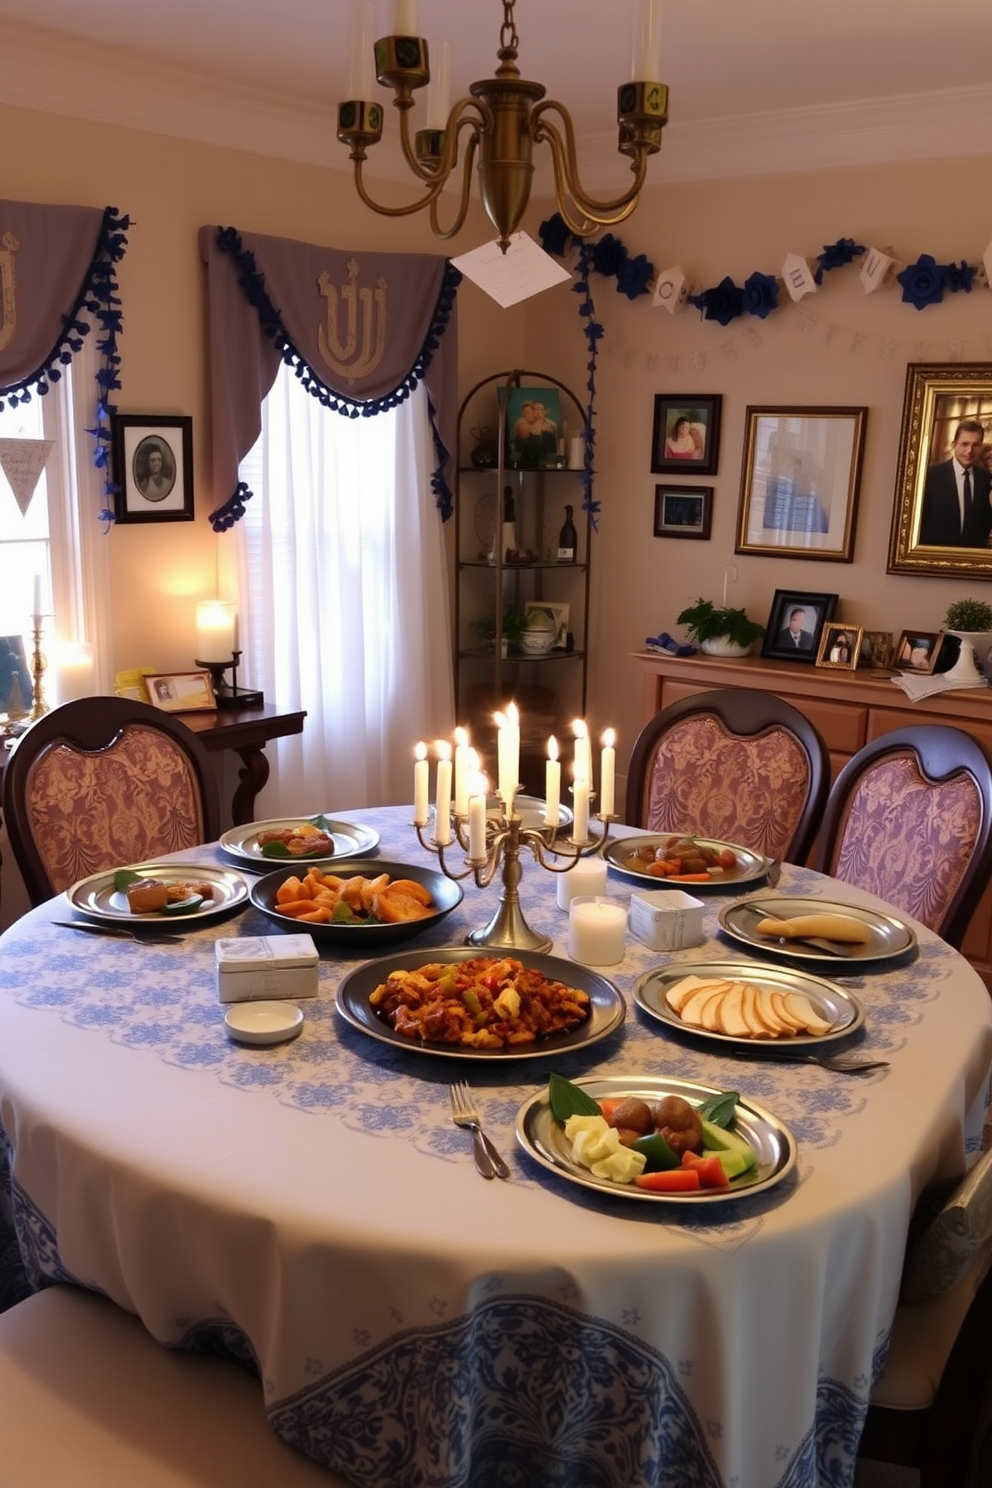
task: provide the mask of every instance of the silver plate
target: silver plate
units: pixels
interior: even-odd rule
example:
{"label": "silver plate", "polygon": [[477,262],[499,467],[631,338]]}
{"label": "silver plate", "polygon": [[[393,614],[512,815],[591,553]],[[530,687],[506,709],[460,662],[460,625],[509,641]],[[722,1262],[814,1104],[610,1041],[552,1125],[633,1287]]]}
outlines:
{"label": "silver plate", "polygon": [[[452,947],[395,954],[369,963],[348,974],[336,992],[336,1009],[346,1022],[381,1042],[431,1057],[505,1061],[545,1058],[593,1044],[613,1033],[624,1021],[627,1006],[617,988],[606,978],[576,963],[533,952],[515,951],[495,952],[488,948]],[[494,961],[506,955],[550,978],[585,991],[591,999],[590,1017],[574,1030],[530,1044],[499,1049],[475,1049],[439,1044],[424,1044],[396,1033],[370,1006],[371,993],[395,970],[411,970],[429,963],[454,964],[472,958],[490,956]]]}
{"label": "silver plate", "polygon": [[214,918],[247,900],[248,890],[245,881],[236,872],[199,863],[170,863],[133,865],[128,869],[143,878],[153,878],[169,882],[192,880],[211,883],[215,892],[212,900],[205,900],[197,910],[184,913],[157,913],[135,914],[129,908],[126,894],[114,888],[115,870],[96,874],[76,883],[65,891],[65,897],[76,910],[98,920],[125,923],[132,927],[161,921],[171,925]]}
{"label": "silver plate", "polygon": [[293,864],[329,864],[339,859],[370,855],[379,844],[379,834],[368,826],[325,817],[335,848],[332,854],[286,858],[264,856],[256,840],[260,832],[295,827],[313,818],[298,816],[250,823],[229,830],[220,836],[219,845],[225,852],[239,860],[257,867],[276,868]]}
{"label": "silver plate", "polygon": [[275,896],[280,886],[297,872],[295,864],[284,864],[277,870],[251,885],[249,896],[252,903],[282,929],[292,933],[308,932],[318,946],[349,950],[362,958],[377,948],[399,944],[412,939],[437,924],[461,902],[464,894],[461,885],[437,870],[418,865],[401,864],[375,859],[369,861],[351,860],[338,871],[337,864],[327,870],[344,879],[361,875],[369,878],[387,873],[392,880],[408,879],[420,884],[430,892],[435,906],[430,914],[415,920],[391,923],[350,924],[305,922],[279,912]]}
{"label": "silver plate", "polygon": [[623,876],[642,885],[658,887],[666,884],[677,887],[686,887],[693,895],[698,891],[705,893],[711,889],[737,889],[741,886],[756,881],[767,874],[770,864],[768,859],[762,855],[739,845],[693,834],[694,840],[718,851],[729,847],[737,856],[737,866],[718,875],[708,882],[687,882],[683,879],[660,877],[630,866],[628,861],[638,848],[648,846],[656,848],[675,834],[666,832],[639,836],[631,836],[609,840],[602,854],[608,865]]}
{"label": "silver plate", "polygon": [[[775,896],[759,896],[724,907],[719,916],[720,927],[730,938],[775,959],[797,960],[821,970],[861,969],[912,949],[917,943],[913,930],[896,917],[855,905],[806,897]],[[808,913],[834,913],[850,916],[867,926],[869,941],[849,954],[835,956],[814,947],[779,941],[757,933],[756,924],[764,917],[786,918]]]}
{"label": "silver plate", "polygon": [[[521,1148],[538,1162],[568,1181],[611,1197],[667,1204],[693,1205],[731,1202],[756,1195],[780,1183],[796,1165],[797,1145],[789,1129],[761,1107],[741,1099],[737,1104],[734,1130],[751,1144],[757,1156],[756,1167],[732,1182],[729,1189],[700,1190],[682,1193],[658,1193],[597,1177],[572,1159],[570,1143],[551,1113],[547,1088],[523,1104],[516,1116],[516,1137]],[[721,1092],[720,1088],[663,1076],[628,1075],[605,1078],[580,1079],[574,1082],[595,1099],[633,1097],[651,1102],[669,1095],[678,1095],[696,1105]]]}
{"label": "silver plate", "polygon": [[[754,1054],[765,1052],[774,1054],[809,1045],[821,1046],[854,1033],[864,1024],[865,1013],[862,1003],[848,990],[823,978],[799,970],[762,965],[757,962],[712,961],[674,963],[648,971],[636,983],[633,994],[636,1005],[646,1014],[684,1033],[720,1043],[733,1045]],[[743,1038],[686,1025],[666,1002],[667,989],[690,973],[703,978],[736,979],[774,990],[800,993],[807,997],[818,1014],[834,1025],[828,1034],[773,1038]]]}

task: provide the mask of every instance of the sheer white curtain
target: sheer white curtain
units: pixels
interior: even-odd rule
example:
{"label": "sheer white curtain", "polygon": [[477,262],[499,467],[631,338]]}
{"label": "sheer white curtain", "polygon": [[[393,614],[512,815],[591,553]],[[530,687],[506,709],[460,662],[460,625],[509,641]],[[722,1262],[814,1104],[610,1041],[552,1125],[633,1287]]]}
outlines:
{"label": "sheer white curtain", "polygon": [[352,420],[324,410],[283,367],[262,409],[262,435],[240,469],[254,494],[234,531],[238,542],[240,634],[243,679],[281,709],[306,709],[303,735],[268,745],[273,768],[256,813],[268,817],[412,801],[413,747],[417,740],[451,735],[454,717],[444,535],[430,486],[433,454],[425,391],[421,387],[395,411]]}

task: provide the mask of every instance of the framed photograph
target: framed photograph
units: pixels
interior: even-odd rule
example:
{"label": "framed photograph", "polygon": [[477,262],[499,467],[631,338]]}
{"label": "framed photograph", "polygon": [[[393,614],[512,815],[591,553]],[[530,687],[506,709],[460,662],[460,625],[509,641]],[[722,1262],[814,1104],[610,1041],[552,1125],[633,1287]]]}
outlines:
{"label": "framed photograph", "polygon": [[552,387],[534,387],[512,386],[506,392],[506,443],[507,463],[511,468],[532,469],[554,466],[558,458],[559,441],[562,437],[559,389]]}
{"label": "framed photograph", "polygon": [[524,610],[525,618],[529,618],[534,613],[545,615],[552,620],[556,628],[554,649],[566,649],[570,604],[538,600],[525,601]]}
{"label": "framed photograph", "polygon": [[772,659],[792,660],[814,664],[817,659],[823,626],[833,618],[838,600],[838,595],[787,590],[776,590],[765,632],[761,654]]}
{"label": "framed photograph", "polygon": [[146,674],[144,680],[149,700],[154,706],[171,713],[178,713],[207,710],[217,708],[210,674],[207,670],[178,674]]}
{"label": "framed photograph", "polygon": [[898,670],[913,672],[925,675],[933,673],[940,652],[943,633],[911,630],[901,632],[896,646],[893,663]]}
{"label": "framed photograph", "polygon": [[709,539],[711,529],[713,488],[708,486],[690,487],[658,484],[655,488],[654,535],[658,537]]}
{"label": "framed photograph", "polygon": [[848,562],[853,560],[854,537],[867,416],[866,407],[819,407],[767,408],[747,407],[736,552]]}
{"label": "framed photograph", "polygon": [[17,719],[31,711],[33,699],[33,678],[28,666],[23,635],[0,637],[0,715],[5,715],[10,719]]}
{"label": "framed photograph", "polygon": [[863,628],[843,625],[839,623],[830,622],[823,626],[816,661],[816,666],[837,669],[855,670],[858,664]]}
{"label": "framed photograph", "polygon": [[921,363],[908,365],[887,571],[986,579],[992,576],[992,363],[938,365]]}
{"label": "framed photograph", "polygon": [[651,473],[692,474],[713,475],[717,471],[722,395],[674,394],[657,394],[654,400],[654,417],[651,460]]}
{"label": "framed photograph", "polygon": [[112,465],[114,481],[118,489],[114,496],[116,524],[193,520],[192,418],[185,416],[114,415],[111,420]]}
{"label": "framed photograph", "polygon": [[863,630],[858,661],[858,667],[882,670],[890,668],[893,654],[893,637],[891,632],[882,632]]}

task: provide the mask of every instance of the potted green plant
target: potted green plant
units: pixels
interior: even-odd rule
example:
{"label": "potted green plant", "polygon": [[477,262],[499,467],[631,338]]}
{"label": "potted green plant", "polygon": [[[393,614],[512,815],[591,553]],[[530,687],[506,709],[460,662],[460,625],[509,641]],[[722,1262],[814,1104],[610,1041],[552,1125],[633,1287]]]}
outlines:
{"label": "potted green plant", "polygon": [[992,605],[984,601],[972,599],[959,599],[949,605],[943,620],[943,628],[948,631],[974,633],[992,631]]}
{"label": "potted green plant", "polygon": [[985,673],[992,647],[992,605],[984,601],[969,598],[954,601],[948,607],[943,620],[943,629],[958,640],[958,655],[948,674],[964,679],[973,679]]}
{"label": "potted green plant", "polygon": [[[522,614],[511,611],[505,611],[500,633],[508,651],[518,651],[521,646],[521,641],[525,627],[525,618]],[[478,633],[491,650],[495,650],[496,624],[495,615],[489,615],[471,622],[471,628]]]}
{"label": "potted green plant", "polygon": [[682,610],[677,617],[677,623],[685,626],[691,639],[697,642],[703,651],[711,654],[734,657],[746,655],[754,641],[764,636],[764,627],[749,618],[743,608],[715,607],[711,601],[700,598],[695,604]]}

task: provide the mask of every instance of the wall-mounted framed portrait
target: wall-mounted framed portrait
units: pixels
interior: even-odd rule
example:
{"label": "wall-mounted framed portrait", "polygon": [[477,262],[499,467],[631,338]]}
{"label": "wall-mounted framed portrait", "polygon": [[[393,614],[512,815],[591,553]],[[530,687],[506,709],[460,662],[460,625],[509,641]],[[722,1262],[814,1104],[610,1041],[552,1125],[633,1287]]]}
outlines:
{"label": "wall-mounted framed portrait", "polygon": [[676,394],[659,394],[655,396],[651,462],[651,473],[686,475],[695,474],[712,475],[717,471],[722,395]]}
{"label": "wall-mounted framed portrait", "polygon": [[709,539],[711,531],[713,492],[713,487],[706,486],[692,487],[659,484],[655,486],[654,535],[658,537]]}
{"label": "wall-mounted framed portrait", "polygon": [[112,468],[117,491],[114,498],[116,524],[193,520],[192,418],[187,416],[114,415],[111,420]]}

